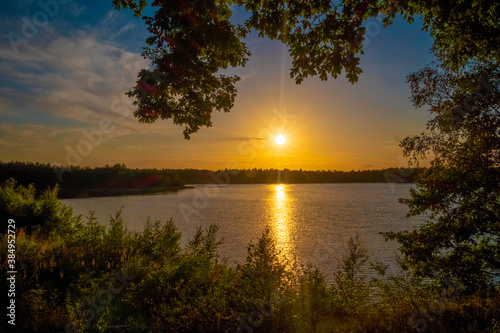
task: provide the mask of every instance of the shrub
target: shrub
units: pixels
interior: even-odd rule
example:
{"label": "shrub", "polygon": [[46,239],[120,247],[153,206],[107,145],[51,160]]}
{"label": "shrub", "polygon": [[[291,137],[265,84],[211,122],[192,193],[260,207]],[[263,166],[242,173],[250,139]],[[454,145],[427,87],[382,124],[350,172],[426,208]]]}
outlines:
{"label": "shrub", "polygon": [[28,232],[34,228],[39,227],[46,228],[43,230],[53,230],[57,228],[67,229],[75,219],[72,215],[72,209],[58,200],[58,186],[53,188],[49,188],[42,194],[36,197],[36,189],[32,184],[26,187],[20,185],[16,186],[16,181],[12,177],[0,186],[0,218],[3,222],[9,219],[15,219],[17,228],[25,228]]}

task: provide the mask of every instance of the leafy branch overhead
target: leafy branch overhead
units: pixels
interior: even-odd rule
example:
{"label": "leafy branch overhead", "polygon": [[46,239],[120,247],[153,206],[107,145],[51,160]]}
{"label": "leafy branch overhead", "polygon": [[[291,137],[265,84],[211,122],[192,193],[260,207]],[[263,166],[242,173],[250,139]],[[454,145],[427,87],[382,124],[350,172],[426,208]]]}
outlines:
{"label": "leafy branch overhead", "polygon": [[[361,72],[359,55],[363,54],[363,43],[366,30],[363,24],[368,18],[384,15],[383,24],[390,25],[398,13],[411,24],[415,16],[423,17],[424,28],[435,38],[434,51],[447,67],[458,68],[474,57],[480,60],[498,57],[498,46],[500,42],[500,30],[498,24],[500,5],[495,1],[464,1],[459,4],[448,1],[429,2],[402,0],[342,0],[337,3],[323,0],[304,1],[164,0],[154,0],[150,4],[156,11],[153,17],[143,16],[151,36],[146,40],[148,46],[144,48],[143,56],[151,60],[151,68],[142,70],[138,76],[137,85],[126,94],[135,98],[136,110],[134,114],[141,122],[151,123],[159,119],[172,119],[175,124],[185,125],[184,136],[188,139],[203,126],[211,127],[211,115],[214,110],[229,112],[233,106],[237,91],[235,85],[240,77],[221,75],[221,70],[233,67],[245,66],[250,54],[244,39],[254,29],[260,36],[278,40],[287,45],[292,59],[290,75],[298,84],[310,76],[317,76],[326,81],[330,76],[336,78],[344,71],[347,79],[352,83],[356,82]],[[131,9],[138,18],[147,4],[147,0],[112,0],[116,9]],[[248,11],[248,19],[238,23],[230,19],[236,6]]]}

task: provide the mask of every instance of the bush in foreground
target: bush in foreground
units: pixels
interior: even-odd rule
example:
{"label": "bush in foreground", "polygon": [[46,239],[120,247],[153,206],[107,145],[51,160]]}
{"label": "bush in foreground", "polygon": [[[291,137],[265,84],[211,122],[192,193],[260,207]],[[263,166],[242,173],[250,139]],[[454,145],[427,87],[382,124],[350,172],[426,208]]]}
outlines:
{"label": "bush in foreground", "polygon": [[[31,203],[30,189],[9,184],[4,185],[0,193],[21,193],[8,200],[10,207],[27,207],[23,216],[12,215],[17,221],[37,211],[33,206],[48,198],[56,204],[52,214],[57,217],[30,229],[24,227],[17,230],[16,247],[16,327],[11,327],[4,316],[0,324],[0,330],[12,329],[16,332],[404,332],[499,332],[500,295],[497,289],[486,294],[466,295],[458,284],[451,282],[444,288],[405,272],[388,277],[384,265],[371,265],[378,275],[370,280],[362,273],[368,266],[368,254],[357,236],[348,241],[346,254],[332,284],[328,285],[322,272],[313,267],[305,267],[284,257],[279,251],[269,229],[264,230],[260,238],[248,247],[247,260],[237,267],[230,266],[217,255],[217,226],[198,230],[184,249],[180,245],[181,235],[173,221],[148,223],[140,233],[127,230],[119,212],[110,220],[108,227],[100,225],[92,212],[84,223],[80,217],[73,217],[69,208],[54,198],[58,190],[51,190]],[[7,286],[7,235],[0,239],[2,268],[0,274],[4,294]]]}

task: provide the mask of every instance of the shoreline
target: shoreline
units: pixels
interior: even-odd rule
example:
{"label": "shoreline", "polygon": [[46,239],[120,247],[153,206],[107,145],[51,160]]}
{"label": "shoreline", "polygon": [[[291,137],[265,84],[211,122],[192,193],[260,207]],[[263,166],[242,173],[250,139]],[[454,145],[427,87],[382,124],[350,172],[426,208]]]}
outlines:
{"label": "shoreline", "polygon": [[194,186],[175,187],[147,188],[77,188],[63,188],[59,189],[59,199],[76,199],[81,198],[104,197],[116,196],[137,195],[141,195],[154,194],[168,192],[176,192],[180,190],[189,189],[194,188]]}

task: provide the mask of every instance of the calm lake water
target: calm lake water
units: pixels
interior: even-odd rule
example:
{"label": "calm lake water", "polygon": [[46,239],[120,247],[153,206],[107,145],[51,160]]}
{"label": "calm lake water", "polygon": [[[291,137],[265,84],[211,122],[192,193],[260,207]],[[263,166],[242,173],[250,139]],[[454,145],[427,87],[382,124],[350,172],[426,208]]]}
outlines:
{"label": "calm lake water", "polygon": [[72,206],[75,213],[87,216],[90,210],[94,210],[101,223],[108,224],[109,216],[115,214],[121,207],[124,221],[130,230],[141,230],[146,220],[158,220],[165,221],[172,218],[183,235],[182,241],[184,245],[199,226],[204,228],[214,223],[219,225],[219,236],[223,241],[218,253],[230,263],[243,263],[246,257],[248,244],[256,241],[268,224],[277,242],[278,246],[287,256],[295,257],[302,262],[316,264],[330,279],[337,266],[339,260],[345,252],[346,244],[350,236],[360,235],[372,258],[390,264],[392,268],[396,267],[395,254],[398,245],[394,242],[386,242],[379,232],[411,229],[423,222],[423,217],[405,218],[408,208],[398,202],[398,198],[409,197],[409,190],[414,184],[387,184],[334,184],[232,185],[225,187],[199,185],[194,188],[165,194],[74,199],[62,200]]}

